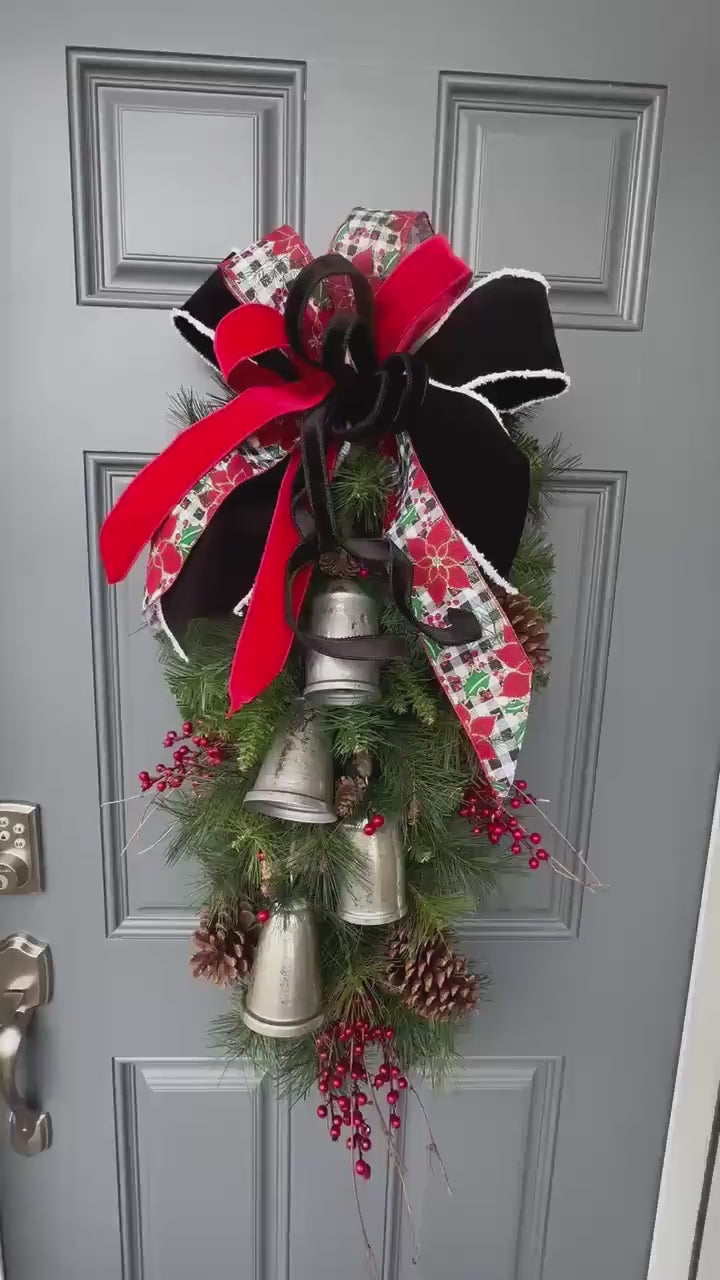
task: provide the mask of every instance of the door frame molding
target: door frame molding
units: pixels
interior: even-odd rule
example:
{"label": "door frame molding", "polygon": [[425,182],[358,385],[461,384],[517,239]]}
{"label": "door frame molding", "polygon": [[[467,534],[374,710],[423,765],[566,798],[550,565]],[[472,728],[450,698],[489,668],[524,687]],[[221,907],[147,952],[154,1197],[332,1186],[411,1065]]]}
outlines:
{"label": "door frame molding", "polygon": [[[712,1172],[709,1166],[717,1157],[711,1145],[720,1085],[720,1020],[717,1015],[717,992],[720,975],[720,779],[717,789],[689,988],[649,1263],[648,1280],[695,1280],[701,1253],[703,1274],[720,1274],[720,1260],[702,1256],[702,1206],[706,1199]],[[714,1247],[706,1241],[706,1248]]]}

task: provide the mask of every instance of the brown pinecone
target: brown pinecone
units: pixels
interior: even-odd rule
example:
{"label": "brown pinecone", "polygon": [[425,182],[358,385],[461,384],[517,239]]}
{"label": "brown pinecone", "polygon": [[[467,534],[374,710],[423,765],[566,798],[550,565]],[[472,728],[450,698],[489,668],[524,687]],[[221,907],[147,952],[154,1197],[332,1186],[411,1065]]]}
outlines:
{"label": "brown pinecone", "polygon": [[540,612],[527,597],[519,593],[514,595],[503,592],[498,594],[498,600],[534,668],[541,669],[550,662],[549,638],[547,625]]}
{"label": "brown pinecone", "polygon": [[343,550],[323,553],[319,559],[319,566],[322,572],[328,576],[338,578],[356,577],[361,567],[360,563]]}
{"label": "brown pinecone", "polygon": [[446,1022],[453,1017],[465,1015],[475,1009],[479,996],[479,985],[477,977],[467,971],[467,958],[455,954],[442,935],[438,934],[418,949],[413,947],[407,929],[401,927],[394,932],[388,944],[389,957],[388,980],[390,986],[414,1012],[433,1021]]}
{"label": "brown pinecone", "polygon": [[255,913],[248,903],[240,903],[232,918],[221,918],[203,913],[199,926],[193,935],[193,942],[197,949],[191,957],[190,966],[194,977],[209,979],[222,988],[234,985],[247,976],[252,966],[260,929]]}
{"label": "brown pinecone", "polygon": [[334,805],[338,818],[347,818],[356,810],[366,790],[367,782],[363,777],[345,775],[337,779],[335,784]]}

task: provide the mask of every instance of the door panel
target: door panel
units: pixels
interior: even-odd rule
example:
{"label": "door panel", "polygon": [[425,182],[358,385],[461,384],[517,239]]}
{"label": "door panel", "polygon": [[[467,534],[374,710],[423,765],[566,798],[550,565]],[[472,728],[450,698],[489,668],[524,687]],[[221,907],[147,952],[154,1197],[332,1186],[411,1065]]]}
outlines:
{"label": "door panel", "polygon": [[[544,270],[572,392],[535,418],[543,440],[560,430],[583,466],[559,482],[550,520],[558,563],[551,686],[535,701],[521,770],[610,891],[582,899],[573,884],[546,875],[519,877],[487,913],[466,921],[464,946],[494,976],[490,995],[463,1039],[454,1087],[438,1098],[422,1090],[433,1138],[416,1100],[408,1108],[403,1179],[391,1165],[361,1192],[364,1221],[384,1280],[445,1275],[455,1280],[641,1280],[645,1273],[716,773],[718,696],[715,676],[718,444],[715,379],[720,263],[715,248],[718,207],[717,31],[706,0],[538,1],[510,6],[451,0],[433,10],[402,0],[345,7],[322,0],[240,8],[222,0],[129,3],[13,0],[7,5],[6,74],[12,149],[4,393],[4,570],[12,623],[0,629],[5,794],[42,804],[47,890],[34,898],[0,898],[0,936],[21,929],[51,943],[57,977],[54,1001],[37,1016],[29,1064],[38,1095],[54,1119],[54,1144],[43,1156],[22,1161],[0,1142],[0,1200],[7,1280],[191,1280],[209,1266],[251,1280],[366,1275],[363,1239],[343,1153],[329,1149],[310,1102],[291,1111],[242,1062],[228,1067],[209,1050],[208,1026],[226,1000],[188,977],[193,872],[162,867],[163,825],[143,824],[140,800],[121,805],[176,717],[139,617],[142,570],[111,593],[102,581],[95,538],[103,516],[133,474],[172,437],[166,398],[182,384],[208,388],[210,375],[174,335],[168,316],[227,250],[287,219],[319,253],[352,204],[426,209],[480,274],[508,264]],[[428,1146],[436,1140],[453,1194]]]}

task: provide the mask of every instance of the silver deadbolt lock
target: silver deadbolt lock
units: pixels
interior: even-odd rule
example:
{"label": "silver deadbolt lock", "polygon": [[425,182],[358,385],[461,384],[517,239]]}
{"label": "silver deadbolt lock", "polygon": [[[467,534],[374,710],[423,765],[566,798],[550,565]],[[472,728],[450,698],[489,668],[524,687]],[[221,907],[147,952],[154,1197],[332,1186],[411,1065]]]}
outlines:
{"label": "silver deadbolt lock", "polygon": [[15,802],[0,802],[0,895],[22,895],[41,891],[41,871],[39,806]]}

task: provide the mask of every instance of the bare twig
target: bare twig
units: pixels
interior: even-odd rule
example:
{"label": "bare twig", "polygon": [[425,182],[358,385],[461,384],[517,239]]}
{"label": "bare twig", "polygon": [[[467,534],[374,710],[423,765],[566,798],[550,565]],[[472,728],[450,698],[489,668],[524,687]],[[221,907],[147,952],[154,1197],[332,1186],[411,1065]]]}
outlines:
{"label": "bare twig", "polygon": [[410,1084],[410,1089],[417,1101],[422,1111],[426,1124],[430,1141],[428,1145],[428,1152],[431,1159],[433,1155],[437,1158],[446,1186],[449,1195],[452,1196],[452,1189],[448,1174],[435,1139],[430,1123],[427,1111],[421,1097],[414,1085]]}
{"label": "bare twig", "polygon": [[378,1116],[387,1144],[390,1157],[393,1162],[401,1187],[403,1201],[408,1219],[412,1242],[412,1261],[415,1265],[420,1258],[419,1244],[413,1211],[406,1180],[406,1168],[400,1154],[393,1132],[386,1123],[380,1107],[372,1079],[368,1073],[367,1085],[372,1095],[373,1104]]}
{"label": "bare twig", "polygon": [[178,825],[178,820],[176,820],[155,840],[144,848],[137,851],[138,856],[146,853],[150,851],[164,840]]}
{"label": "bare twig", "polygon": [[355,1167],[355,1149],[351,1147],[350,1151],[353,1186],[358,1216],[366,1249],[366,1255],[369,1269],[375,1280],[380,1280],[379,1272],[376,1260],[366,1226],[358,1192],[357,1180],[358,1176]]}
{"label": "bare twig", "polygon": [[550,865],[555,872],[580,884],[591,892],[603,890],[608,887],[601,882],[589,866],[583,852],[575,847],[541,807],[537,801],[513,784],[513,788],[519,797],[534,807],[536,811],[570,851],[583,868],[585,874],[581,877],[576,876],[554,858],[550,858]]}
{"label": "bare twig", "polygon": [[127,840],[120,854],[121,857],[125,855],[133,841],[135,840],[143,826],[147,822],[154,811],[156,806],[154,801],[149,801],[137,826]]}

